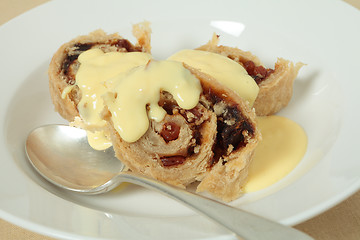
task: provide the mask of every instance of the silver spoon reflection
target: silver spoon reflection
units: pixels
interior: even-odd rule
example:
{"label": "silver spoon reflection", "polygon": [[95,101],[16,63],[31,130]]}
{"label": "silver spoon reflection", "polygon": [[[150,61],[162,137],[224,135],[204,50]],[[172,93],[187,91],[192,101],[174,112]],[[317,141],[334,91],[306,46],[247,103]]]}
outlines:
{"label": "silver spoon reflection", "polygon": [[47,125],[33,130],[29,135],[26,142],[26,153],[33,167],[46,179],[59,187],[75,192],[87,194],[97,194],[104,193],[109,191],[123,182],[128,182],[161,192],[165,195],[174,199],[204,215],[245,239],[282,239],[286,240],[291,239],[313,239],[305,234],[294,229],[213,200],[132,172],[126,171],[124,165],[115,156],[112,148],[102,151],[97,151],[90,147],[87,141],[86,131],[76,128],[63,125]]}

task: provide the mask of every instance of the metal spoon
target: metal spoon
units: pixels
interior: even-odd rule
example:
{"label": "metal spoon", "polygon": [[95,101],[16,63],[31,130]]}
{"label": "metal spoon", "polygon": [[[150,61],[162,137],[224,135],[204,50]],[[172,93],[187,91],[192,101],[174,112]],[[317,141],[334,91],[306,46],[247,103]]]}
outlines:
{"label": "metal spoon", "polygon": [[90,147],[87,142],[86,131],[76,128],[63,125],[46,125],[32,131],[29,135],[26,142],[26,153],[31,163],[38,172],[46,179],[52,183],[62,188],[79,193],[94,194],[106,193],[123,182],[130,182],[151,189],[158,191],[174,199],[206,216],[221,225],[245,239],[270,239],[299,240],[312,239],[307,235],[297,230],[246,212],[216,201],[169,185],[165,183],[128,171],[124,171],[124,165],[114,156],[114,152],[112,148],[102,151],[97,151]]}

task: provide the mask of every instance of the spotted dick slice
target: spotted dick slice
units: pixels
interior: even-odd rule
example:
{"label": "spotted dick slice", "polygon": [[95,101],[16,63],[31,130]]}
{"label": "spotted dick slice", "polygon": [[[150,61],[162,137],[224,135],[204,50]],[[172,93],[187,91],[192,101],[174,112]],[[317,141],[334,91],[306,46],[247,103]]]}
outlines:
{"label": "spotted dick slice", "polygon": [[300,62],[295,64],[288,60],[282,58],[278,58],[274,69],[266,68],[261,62],[258,57],[252,54],[251,52],[242,50],[237,48],[220,45],[218,45],[219,40],[219,36],[214,34],[212,39],[206,44],[196,49],[217,53],[226,56],[242,65],[251,77],[255,80],[259,87],[259,92],[253,106],[255,108],[257,116],[262,116],[273,115],[288,105],[292,97],[293,91],[293,85],[294,81],[297,76],[300,69],[304,64]]}
{"label": "spotted dick slice", "polygon": [[150,119],[150,126],[145,134],[137,141],[130,143],[123,140],[113,126],[110,111],[105,111],[102,117],[109,122],[109,130],[116,155],[130,170],[168,183],[183,188],[194,182],[198,183],[197,192],[207,192],[224,201],[231,201],[239,197],[242,193],[242,187],[246,181],[248,173],[248,167],[251,161],[254,150],[261,138],[256,122],[254,111],[249,108],[248,104],[233,91],[225,87],[210,76],[188,66],[184,66],[200,80],[202,88],[199,103],[192,109],[187,110],[180,108],[170,93],[162,91],[159,103],[166,111],[166,115],[160,123]]}
{"label": "spotted dick slice", "polygon": [[151,49],[150,42],[151,35],[151,30],[147,21],[133,26],[133,34],[137,39],[137,43],[133,44],[128,40],[115,33],[116,34],[107,34],[102,30],[97,30],[87,35],[77,37],[61,46],[53,56],[48,69],[50,95],[56,111],[65,119],[72,122],[76,116],[79,116],[79,112],[77,106],[81,98],[81,93],[77,86],[73,87],[69,93],[63,94],[64,90],[69,86],[75,85],[77,71],[80,65],[78,58],[81,53],[90,49],[98,48],[105,52],[143,52],[150,53]]}

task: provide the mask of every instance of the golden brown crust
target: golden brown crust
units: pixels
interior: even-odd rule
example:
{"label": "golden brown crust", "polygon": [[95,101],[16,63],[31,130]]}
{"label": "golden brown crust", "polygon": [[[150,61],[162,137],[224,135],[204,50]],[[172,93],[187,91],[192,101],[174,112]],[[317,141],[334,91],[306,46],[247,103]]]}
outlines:
{"label": "golden brown crust", "polygon": [[[274,72],[269,75],[266,79],[258,84],[259,88],[259,94],[253,106],[258,116],[263,116],[275,114],[287,105],[291,99],[293,91],[293,84],[299,70],[305,64],[301,63],[295,64],[287,60],[279,58],[275,65]],[[240,49],[226,46],[218,45],[219,37],[215,34],[212,39],[206,44],[196,49],[217,53],[226,56],[243,65],[246,61],[252,61],[257,66],[263,66],[259,58],[254,55],[250,52],[241,50]]]}
{"label": "golden brown crust", "polygon": [[207,51],[217,53],[230,58],[237,62],[241,62],[252,61],[257,65],[262,65],[259,58],[248,51],[244,51],[240,49],[221,45],[218,45],[219,41],[219,36],[215,34],[214,34],[212,38],[208,43],[197,48],[195,49],[200,50]]}
{"label": "golden brown crust", "polygon": [[[78,66],[75,59],[73,62],[68,61],[69,55],[77,57],[82,51],[93,47],[102,49],[104,52],[117,51],[142,51],[150,53],[150,36],[151,32],[147,23],[141,23],[134,26],[134,34],[138,39],[138,43],[134,45],[117,34],[107,34],[102,30],[97,30],[87,35],[77,37],[74,39],[62,45],[55,53],[50,63],[48,71],[49,81],[49,88],[52,100],[56,111],[64,118],[69,121],[73,121],[75,117],[79,115],[77,108],[77,105],[81,97],[81,95],[76,86],[67,94],[62,95],[63,91],[68,87],[74,84],[75,80],[75,76]],[[66,65],[66,70],[64,70],[64,65]],[[116,42],[120,40],[124,42]],[[65,61],[69,62],[68,65]]]}
{"label": "golden brown crust", "polygon": [[136,46],[140,46],[141,47],[143,52],[151,53],[151,36],[152,30],[151,32],[150,22],[144,21],[144,22],[137,24],[133,25],[133,30],[132,32],[135,37],[136,37],[138,42],[137,42]]}
{"label": "golden brown crust", "polygon": [[295,64],[285,59],[279,58],[275,65],[275,69],[273,73],[264,81],[259,84],[259,92],[257,97],[254,103],[254,108],[256,109],[256,113],[260,116],[271,115],[278,112],[282,109],[287,106],[291,99],[293,92],[293,84],[296,77],[300,69],[304,64],[299,62]]}

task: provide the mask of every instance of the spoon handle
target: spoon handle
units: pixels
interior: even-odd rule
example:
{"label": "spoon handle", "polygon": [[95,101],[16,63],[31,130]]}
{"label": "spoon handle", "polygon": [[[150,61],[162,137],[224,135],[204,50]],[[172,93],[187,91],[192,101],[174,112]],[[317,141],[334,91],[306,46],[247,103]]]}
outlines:
{"label": "spoon handle", "polygon": [[290,239],[295,240],[309,240],[313,238],[295,229],[266,219],[244,211],[213,200],[170,185],[132,172],[123,172],[118,175],[118,180],[122,182],[130,182],[162,193],[176,200],[211,219],[221,225],[243,238],[248,240],[253,239],[269,239],[286,240]]}

